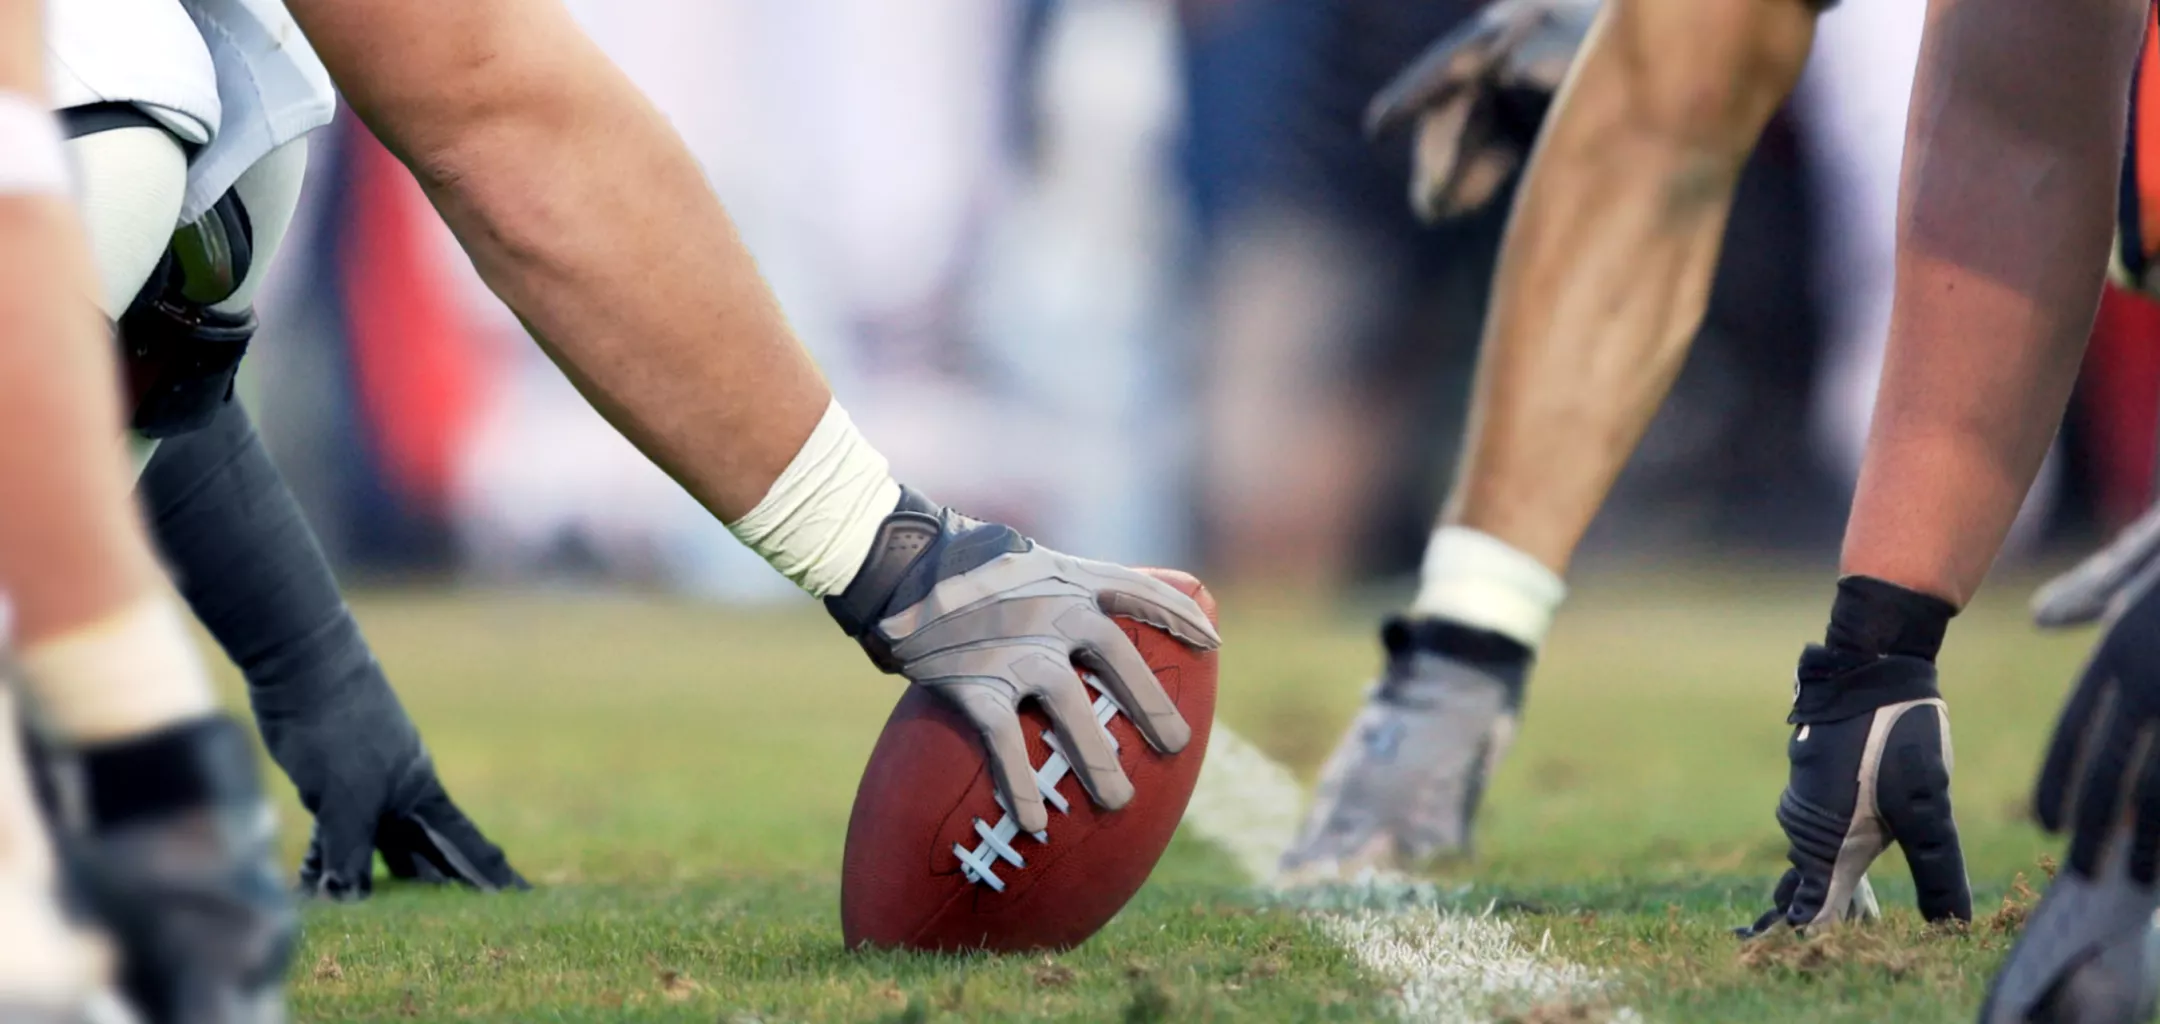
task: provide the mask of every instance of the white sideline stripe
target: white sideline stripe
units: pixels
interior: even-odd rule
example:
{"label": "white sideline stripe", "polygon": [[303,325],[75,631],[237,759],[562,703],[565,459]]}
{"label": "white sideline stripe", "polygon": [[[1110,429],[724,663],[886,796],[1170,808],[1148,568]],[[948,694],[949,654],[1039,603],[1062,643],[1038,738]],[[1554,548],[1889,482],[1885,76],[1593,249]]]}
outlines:
{"label": "white sideline stripe", "polygon": [[[1392,984],[1395,1016],[1401,1021],[1482,1024],[1496,1002],[1528,1005],[1597,990],[1602,984],[1598,972],[1584,966],[1533,951],[1515,939],[1512,923],[1424,905],[1389,905],[1388,892],[1418,890],[1368,878],[1317,898],[1342,897],[1346,906],[1309,909],[1323,930],[1372,974]],[[1288,769],[1218,721],[1183,824],[1228,853],[1254,882],[1275,887],[1279,855],[1296,837],[1307,796]],[[1640,1021],[1639,1015],[1624,1007],[1613,1014],[1616,1022]],[[1354,907],[1364,900],[1378,900],[1382,906]]]}
{"label": "white sideline stripe", "polygon": [[1214,725],[1199,776],[1183,823],[1230,855],[1253,882],[1266,883],[1275,877],[1279,857],[1295,838],[1307,797],[1303,787],[1286,767],[1219,722]]}
{"label": "white sideline stripe", "polygon": [[[1373,973],[1398,984],[1394,999],[1400,1020],[1478,1023],[1498,1000],[1528,1006],[1594,991],[1601,985],[1598,973],[1582,965],[1537,955],[1515,940],[1512,923],[1424,906],[1394,910],[1372,910],[1322,916],[1322,927]],[[1624,1008],[1613,1015],[1616,1022],[1640,1019]]]}

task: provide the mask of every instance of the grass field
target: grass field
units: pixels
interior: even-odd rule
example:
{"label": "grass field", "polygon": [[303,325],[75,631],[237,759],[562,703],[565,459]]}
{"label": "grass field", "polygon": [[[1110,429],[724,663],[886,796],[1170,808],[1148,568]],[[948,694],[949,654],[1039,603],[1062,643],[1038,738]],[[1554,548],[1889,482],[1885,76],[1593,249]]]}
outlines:
{"label": "grass field", "polygon": [[[430,742],[453,793],[539,887],[534,893],[494,897],[387,887],[367,905],[310,907],[292,991],[297,1020],[714,1021],[1517,1019],[1527,1021],[1925,1021],[1969,1019],[2009,934],[1992,912],[2053,845],[2025,821],[2022,798],[2061,693],[2091,637],[2036,635],[2020,617],[2024,586],[2004,582],[1954,625],[1943,668],[1958,742],[1956,798],[1982,922],[1966,935],[1932,934],[1913,916],[1905,869],[1894,853],[1873,872],[1890,919],[1822,941],[1743,950],[1726,930],[1759,912],[1784,852],[1773,820],[1793,657],[1820,627],[1828,590],[1820,576],[1694,573],[1591,581],[1568,611],[1532,687],[1524,735],[1491,791],[1478,862],[1442,871],[1429,886],[1278,895],[1253,885],[1230,854],[1187,830],[1131,907],[1087,946],[1054,958],[935,958],[847,953],[837,930],[837,870],[852,786],[896,690],[810,607],[748,614],[638,598],[380,593],[359,600],[362,617]],[[1308,780],[1355,706],[1375,659],[1368,614],[1226,594],[1220,720]],[[287,847],[297,857],[307,822],[288,802]]]}

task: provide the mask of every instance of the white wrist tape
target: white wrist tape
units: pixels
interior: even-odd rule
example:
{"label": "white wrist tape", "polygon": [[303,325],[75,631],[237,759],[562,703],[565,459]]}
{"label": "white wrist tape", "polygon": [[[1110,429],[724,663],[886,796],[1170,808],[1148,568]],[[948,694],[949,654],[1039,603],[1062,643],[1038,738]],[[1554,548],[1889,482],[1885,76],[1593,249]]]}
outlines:
{"label": "white wrist tape", "polygon": [[0,195],[65,194],[70,191],[70,177],[63,143],[56,119],[43,103],[23,94],[0,91]]}
{"label": "white wrist tape", "polygon": [[1411,607],[1415,613],[1445,618],[1463,625],[1504,635],[1536,651],[1542,643],[1556,610],[1566,596],[1566,586],[1559,576],[1530,556],[1483,532],[1450,524],[1436,529],[1427,547],[1422,566],[1420,589]]}
{"label": "white wrist tape", "polygon": [[68,741],[94,743],[136,736],[217,711],[215,695],[185,614],[174,599],[161,594],[141,600],[97,622],[20,649],[20,661],[37,719]]}
{"label": "white wrist tape", "polygon": [[891,475],[887,460],[864,438],[835,399],[789,465],[755,507],[727,528],[780,572],[816,598],[843,590],[852,580],[869,551],[881,522],[898,504],[901,490]]}

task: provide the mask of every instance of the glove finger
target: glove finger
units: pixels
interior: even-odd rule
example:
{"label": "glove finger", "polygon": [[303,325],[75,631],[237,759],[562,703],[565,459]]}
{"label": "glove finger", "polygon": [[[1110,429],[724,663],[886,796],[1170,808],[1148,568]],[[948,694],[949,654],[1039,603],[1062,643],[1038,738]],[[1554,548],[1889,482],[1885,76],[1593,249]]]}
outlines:
{"label": "glove finger", "polygon": [[2034,594],[2030,607],[2035,623],[2044,628],[2063,628],[2097,621],[2105,615],[2112,602],[2144,568],[2160,560],[2160,505],[2155,505],[2122,531],[2115,540],[2071,569],[2044,584]]}
{"label": "glove finger", "polygon": [[1110,737],[1095,716],[1090,692],[1068,665],[1058,665],[1047,657],[1031,658],[1014,667],[1017,675],[1044,706],[1051,719],[1061,752],[1092,800],[1105,810],[1118,810],[1130,802],[1134,788],[1120,765]]}
{"label": "glove finger", "polygon": [[315,827],[301,875],[301,886],[308,895],[340,901],[364,900],[371,894],[376,832],[383,802],[378,799],[355,799],[353,794],[329,794],[316,816]]}
{"label": "glove finger", "polygon": [[1878,899],[1867,876],[1863,874],[1854,888],[1853,894],[1842,916],[1846,921],[1871,921],[1879,919],[1882,915]]}
{"label": "glove finger", "polygon": [[2034,808],[2041,825],[2050,833],[2060,833],[2068,823],[2076,793],[2077,772],[2097,725],[2110,719],[2118,691],[2112,680],[2102,678],[2104,670],[2096,653],[2072,691],[2052,735],[2035,789]]}
{"label": "glove finger", "polygon": [[448,795],[437,779],[429,779],[426,791],[409,812],[391,819],[378,833],[377,843],[393,875],[451,881],[484,891],[530,889],[530,885],[509,863],[501,848],[490,841]]}
{"label": "glove finger", "polygon": [[2152,885],[2160,872],[2160,840],[2160,744],[2154,744],[2152,733],[2148,728],[2145,738],[2145,750],[2133,799],[2136,812],[2128,867],[2133,880],[2141,885]]}
{"label": "glove finger", "polygon": [[1135,620],[1165,630],[1190,647],[1204,651],[1216,649],[1222,643],[1217,630],[1197,601],[1163,581],[1132,569],[1109,563],[1071,559],[1080,584],[1089,588],[1095,595],[1099,607],[1109,615]]}
{"label": "glove finger", "polygon": [[1475,93],[1453,95],[1430,106],[1421,114],[1411,160],[1410,201],[1414,213],[1425,223],[1433,223],[1469,209],[1464,179],[1490,148],[1492,127],[1488,101]]}
{"label": "glove finger", "polygon": [[1191,729],[1144,658],[1116,624],[1102,616],[1092,615],[1059,624],[1077,644],[1074,658],[1094,673],[1145,739],[1157,751],[1174,754],[1182,751],[1191,739]]}
{"label": "glove finger", "polygon": [[1383,87],[1368,104],[1362,123],[1367,136],[1374,139],[1407,123],[1425,109],[1449,99],[1461,91],[1475,89],[1491,76],[1505,55],[1511,26],[1507,19],[1488,16],[1479,16],[1437,41]]}
{"label": "glove finger", "polygon": [[1047,812],[1028,758],[1022,725],[1016,710],[1005,697],[987,688],[961,684],[948,688],[948,695],[979,730],[983,740],[993,783],[1006,808],[1013,814],[1022,832],[1041,832],[1047,825]]}
{"label": "glove finger", "polygon": [[1791,900],[1786,908],[1786,919],[1794,928],[1802,928],[1814,923],[1822,914],[1822,909],[1827,901],[1831,880],[1830,873],[1803,869],[1797,871],[1798,878]]}
{"label": "glove finger", "polygon": [[1971,897],[1951,800],[1950,757],[1951,745],[1948,721],[1942,708],[1929,703],[1909,708],[1899,715],[1884,744],[1874,783],[1877,808],[1893,839],[1901,846],[1914,880],[1917,904],[1925,920],[1936,921],[1946,918],[1971,919]]}
{"label": "glove finger", "polygon": [[1759,936],[1784,920],[1800,884],[1800,872],[1796,869],[1788,869],[1780,879],[1773,891],[1772,908],[1761,915],[1752,923],[1734,929],[1735,934],[1744,939]]}
{"label": "glove finger", "polygon": [[1462,163],[1449,183],[1440,208],[1442,214],[1450,216],[1465,214],[1482,208],[1491,202],[1520,166],[1521,152],[1505,144],[1484,146]]}
{"label": "glove finger", "polygon": [[2075,798],[2074,829],[2069,855],[2070,868],[2087,878],[2094,877],[2106,841],[2120,815],[2123,784],[2131,763],[2132,749],[2138,741],[2138,727],[2127,715],[2112,715],[2098,744],[2088,754],[2088,762],[2080,774],[2079,791]]}

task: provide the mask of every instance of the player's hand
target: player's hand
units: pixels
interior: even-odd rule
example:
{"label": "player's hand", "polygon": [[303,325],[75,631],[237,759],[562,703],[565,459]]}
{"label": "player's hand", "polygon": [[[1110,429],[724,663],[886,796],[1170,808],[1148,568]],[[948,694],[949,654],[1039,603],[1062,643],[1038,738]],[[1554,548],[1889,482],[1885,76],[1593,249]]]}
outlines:
{"label": "player's hand", "polygon": [[2109,602],[2117,607],[2106,632],[2069,697],[2044,760],[2036,792],[2036,809],[2042,825],[2052,832],[2071,832],[2070,871],[2092,878],[2113,833],[2127,825],[2129,845],[2128,873],[2135,883],[2153,885],[2160,856],[2160,587],[2154,587],[2151,572],[2142,571]]}
{"label": "player's hand", "polygon": [[2105,618],[2109,626],[2070,694],[2043,763],[2035,797],[2036,812],[2047,830],[2072,834],[2068,869],[2054,880],[1991,986],[1980,1020],[1986,1023],[2037,1020],[2150,1020],[2160,985],[2160,947],[2155,946],[2152,922],[2160,897],[2155,878],[2160,838],[2160,656],[2160,588],[2155,585],[2160,515],[2150,511],[2107,548],[2042,589],[2033,606],[2042,625],[2068,625]]}
{"label": "player's hand", "polygon": [[1789,780],[1776,814],[1788,840],[1791,867],[1776,889],[1773,910],[1740,933],[1757,935],[1782,921],[1797,929],[1820,925],[1850,913],[1870,865],[1893,841],[1902,848],[1913,875],[1920,912],[1926,920],[1971,919],[1971,898],[1950,800],[1952,753],[1946,707],[1939,695],[1933,662],[1908,656],[1856,657],[1813,645],[1804,652],[1797,674]]}
{"label": "player's hand", "polygon": [[1482,9],[1469,23],[1437,41],[1377,95],[1367,110],[1366,129],[1373,137],[1414,122],[1417,131],[1410,198],[1413,209],[1428,222],[1473,212],[1489,203],[1529,153],[1552,97],[1562,82],[1598,8],[1598,0],[1501,0]]}
{"label": "player's hand", "polygon": [[2153,577],[2160,576],[2160,504],[2155,505],[2117,535],[2111,543],[2043,586],[2032,597],[2031,609],[2035,622],[2044,628],[2064,628],[2098,622],[2125,606],[2128,596],[2150,588]]}
{"label": "player's hand", "polygon": [[259,724],[270,753],[293,780],[303,804],[316,819],[298,881],[306,894],[340,900],[362,900],[371,894],[374,856],[379,850],[392,877],[437,884],[454,883],[485,891],[530,888],[502,853],[454,803],[445,790],[411,720],[388,687],[359,686],[346,691],[336,703],[309,700],[294,707],[279,707],[263,693],[254,694]]}
{"label": "player's hand", "polygon": [[1133,789],[1091,707],[1091,695],[1075,670],[1076,664],[1095,674],[1149,744],[1166,754],[1183,750],[1192,732],[1142,657],[1111,617],[1126,617],[1161,628],[1196,649],[1213,649],[1220,638],[1196,602],[1165,583],[1121,566],[1071,557],[1042,547],[1007,526],[973,520],[904,489],[900,505],[884,522],[864,566],[845,592],[827,598],[828,611],[880,666],[946,698],[981,731],[999,797],[1024,831],[1042,831],[1048,820],[1017,712],[1021,701],[1034,698],[1050,717],[1059,746],[1092,799],[1109,810],[1124,806]]}

